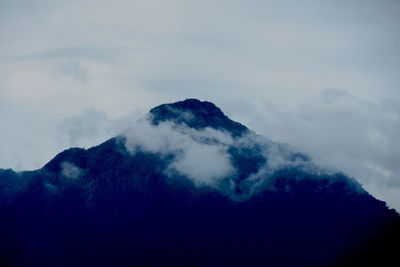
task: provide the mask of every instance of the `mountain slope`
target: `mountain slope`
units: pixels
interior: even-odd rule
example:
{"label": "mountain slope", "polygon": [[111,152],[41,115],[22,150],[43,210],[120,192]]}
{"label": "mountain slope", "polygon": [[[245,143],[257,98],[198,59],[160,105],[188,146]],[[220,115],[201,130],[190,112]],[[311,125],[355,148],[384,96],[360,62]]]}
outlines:
{"label": "mountain slope", "polygon": [[212,103],[191,99],[159,106],[150,111],[149,116],[120,135],[90,149],[74,148],[63,151],[41,169],[30,172],[15,173],[11,170],[0,170],[0,214],[2,221],[0,236],[0,256],[4,266],[264,266],[338,266],[363,264],[383,255],[390,259],[392,235],[398,234],[399,216],[395,211],[387,208],[385,203],[374,198],[353,179],[343,174],[325,170],[316,166],[308,156],[293,150],[287,145],[276,143],[257,135],[242,125],[229,119]]}

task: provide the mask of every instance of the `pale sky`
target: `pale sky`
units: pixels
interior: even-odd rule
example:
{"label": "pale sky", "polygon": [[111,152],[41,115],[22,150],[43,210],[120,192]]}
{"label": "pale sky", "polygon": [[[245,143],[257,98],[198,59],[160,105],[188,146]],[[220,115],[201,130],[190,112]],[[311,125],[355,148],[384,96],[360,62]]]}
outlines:
{"label": "pale sky", "polygon": [[207,1],[150,1],[112,1],[0,0],[0,168],[12,168],[19,170],[40,168],[60,151],[71,146],[88,146],[95,145],[120,131],[155,105],[187,98],[197,98],[214,102],[229,116],[270,139],[288,143],[309,154],[320,164],[341,170],[359,181],[373,194],[400,211],[400,0],[297,1]]}

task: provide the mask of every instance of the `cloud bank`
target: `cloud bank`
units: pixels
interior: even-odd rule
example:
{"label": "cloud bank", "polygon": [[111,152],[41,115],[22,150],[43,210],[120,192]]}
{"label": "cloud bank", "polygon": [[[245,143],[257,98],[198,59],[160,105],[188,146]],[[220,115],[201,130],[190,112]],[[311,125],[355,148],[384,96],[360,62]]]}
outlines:
{"label": "cloud bank", "polygon": [[373,195],[388,202],[391,207],[400,208],[400,168],[400,138],[400,102],[395,99],[381,98],[370,100],[353,94],[346,90],[335,88],[323,90],[319,93],[295,102],[289,102],[284,99],[263,99],[259,101],[258,105],[246,106],[250,113],[244,117],[239,117],[251,128],[275,141],[286,142],[312,156],[318,165],[341,171],[355,178]]}
{"label": "cloud bank", "polygon": [[167,172],[170,176],[175,173],[188,177],[197,185],[205,185],[212,186],[216,184],[219,179],[233,175],[235,170],[230,161],[230,156],[227,150],[233,142],[232,137],[227,133],[210,128],[206,128],[202,130],[193,129],[181,124],[179,125],[172,122],[164,122],[157,125],[153,125],[146,119],[138,122],[129,130],[123,134],[127,137],[126,146],[131,153],[141,150],[148,152],[157,153],[164,155],[174,155],[174,160],[169,166]]}
{"label": "cloud bank", "polygon": [[235,200],[245,200],[251,198],[256,193],[263,190],[274,190],[272,177],[279,170],[291,168],[299,168],[319,179],[321,177],[326,178],[333,174],[333,170],[325,169],[318,167],[305,155],[297,152],[285,144],[273,142],[253,132],[249,132],[241,136],[234,137],[228,132],[208,127],[199,130],[188,126],[184,123],[177,123],[170,121],[164,121],[156,125],[152,124],[151,115],[144,119],[140,120],[122,134],[126,137],[125,145],[128,151],[133,154],[140,152],[150,152],[170,160],[164,174],[171,177],[182,176],[187,178],[200,188],[204,186],[217,189]]}

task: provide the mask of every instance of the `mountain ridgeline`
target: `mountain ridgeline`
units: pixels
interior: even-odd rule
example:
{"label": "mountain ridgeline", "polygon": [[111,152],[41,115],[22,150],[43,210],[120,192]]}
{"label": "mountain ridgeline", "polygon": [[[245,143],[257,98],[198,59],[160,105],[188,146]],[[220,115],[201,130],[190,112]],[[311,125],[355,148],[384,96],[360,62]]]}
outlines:
{"label": "mountain ridgeline", "polygon": [[396,260],[395,241],[399,239],[399,215],[365,191],[358,182],[342,173],[323,169],[315,165],[308,155],[293,150],[290,146],[274,142],[258,135],[239,123],[231,120],[214,104],[193,99],[158,106],[152,109],[148,116],[119,135],[89,149],[71,148],[62,152],[40,169],[18,173],[11,170],[0,170],[0,266],[7,266],[384,266],[388,262]]}

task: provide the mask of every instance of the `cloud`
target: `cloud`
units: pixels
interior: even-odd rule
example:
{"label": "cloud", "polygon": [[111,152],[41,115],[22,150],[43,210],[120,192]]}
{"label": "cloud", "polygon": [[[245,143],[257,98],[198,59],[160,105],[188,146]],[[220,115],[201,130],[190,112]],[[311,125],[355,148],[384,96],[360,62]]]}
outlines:
{"label": "cloud", "polygon": [[90,141],[95,142],[91,144],[93,145],[98,144],[108,138],[115,135],[116,128],[114,121],[108,117],[105,113],[100,111],[93,108],[84,109],[81,113],[68,117],[60,124],[59,128],[60,138],[62,142],[70,144],[72,146],[83,146],[83,144],[90,144]]}
{"label": "cloud", "polygon": [[[271,141],[251,131],[239,136],[235,136],[227,132],[209,127],[201,129],[190,128],[186,123],[178,123],[174,121],[162,121],[156,125],[152,123],[152,114],[149,113],[145,118],[129,123],[131,127],[121,132],[125,137],[125,146],[130,153],[147,152],[156,154],[166,161],[167,166],[164,170],[165,175],[172,178],[187,178],[199,187],[206,187],[215,189],[236,201],[244,201],[265,190],[275,190],[274,183],[277,172],[284,170],[302,170],[307,173],[307,177],[314,179],[327,178],[333,182],[335,178],[335,171],[317,166],[307,155],[300,153],[286,144]],[[93,110],[89,110],[80,116],[71,118],[70,122],[65,124],[72,126],[69,130],[62,131],[71,134],[71,138],[85,138],[87,134],[101,135],[106,130],[117,131],[121,125],[127,126],[127,119],[114,120],[107,118],[103,113]],[[61,163],[61,176],[71,181],[80,179],[86,172],[70,162],[66,161]],[[57,193],[57,187],[46,181],[45,186],[53,193]],[[360,192],[364,192],[358,185],[350,180],[348,184]],[[195,120],[195,115],[187,112],[181,116]],[[304,179],[301,174],[298,179]],[[291,177],[292,180],[298,177]]]}
{"label": "cloud", "polygon": [[63,162],[61,165],[61,175],[66,178],[75,180],[80,178],[82,174],[83,174],[81,169],[73,164],[69,162]]}
{"label": "cloud", "polygon": [[192,147],[188,148],[179,154],[177,158],[170,166],[170,171],[175,172],[175,171],[182,175],[190,177],[196,185],[213,185],[217,182],[216,180],[233,174],[235,170],[230,161],[229,155],[224,148],[221,148],[214,145],[197,144],[193,143]]}
{"label": "cloud", "polygon": [[330,169],[342,171],[348,175],[356,178],[371,194],[380,199],[387,201],[390,206],[399,209],[400,205],[399,199],[394,192],[400,193],[400,138],[400,102],[395,99],[365,99],[346,90],[345,89],[324,89],[320,93],[295,102],[288,102],[283,99],[263,99],[261,105],[249,107],[249,116],[243,119],[249,127],[276,141],[288,143],[312,156],[316,164]]}
{"label": "cloud", "polygon": [[142,111],[136,110],[126,116],[113,118],[104,112],[94,108],[87,108],[78,113],[67,117],[58,124],[56,129],[58,133],[57,136],[58,142],[67,148],[72,147],[84,147],[86,148],[100,144],[106,140],[119,134],[129,128],[136,123],[139,117],[142,117]]}
{"label": "cloud", "polygon": [[206,128],[203,130],[198,130],[190,128],[182,124],[179,125],[171,122],[163,122],[157,125],[153,125],[146,119],[139,121],[127,131],[123,134],[127,137],[126,146],[131,153],[135,153],[139,150],[166,155],[173,155],[174,158],[166,171],[167,175],[179,174],[187,177],[193,181],[196,185],[201,186],[205,185],[210,186],[216,186],[218,180],[234,174],[235,170],[231,163],[228,151],[229,146],[233,141],[231,136],[227,133],[210,128]]}
{"label": "cloud", "polygon": [[73,77],[73,78],[82,82],[86,82],[87,80],[87,71],[84,69],[82,67],[79,61],[73,60],[70,61],[63,64],[60,64],[57,68],[57,70],[66,75]]}
{"label": "cloud", "polygon": [[[271,141],[253,132],[250,132],[238,137],[233,137],[227,132],[208,127],[200,130],[188,127],[185,123],[177,123],[170,121],[164,121],[156,125],[151,123],[151,114],[148,117],[139,121],[123,134],[126,138],[125,146],[132,154],[143,151],[157,154],[166,158],[172,158],[165,170],[165,174],[172,177],[183,176],[191,180],[195,185],[200,187],[204,186],[216,189],[234,199],[240,201],[249,199],[256,193],[265,190],[268,186],[270,191],[275,189],[270,186],[273,182],[272,177],[277,171],[287,168],[299,168],[318,177],[332,176],[334,171],[316,166],[305,154],[299,153],[288,145]],[[247,164],[252,166],[243,166]]]}

